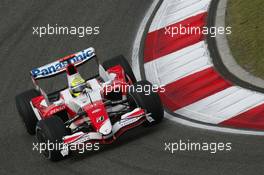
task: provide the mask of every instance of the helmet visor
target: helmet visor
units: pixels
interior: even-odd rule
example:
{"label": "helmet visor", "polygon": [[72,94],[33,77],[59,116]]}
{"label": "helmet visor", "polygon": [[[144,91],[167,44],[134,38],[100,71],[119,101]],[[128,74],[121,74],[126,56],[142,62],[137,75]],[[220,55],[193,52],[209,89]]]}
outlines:
{"label": "helmet visor", "polygon": [[84,83],[81,84],[74,87],[71,87],[71,89],[73,93],[79,93],[83,92],[84,88],[85,90],[86,84]]}

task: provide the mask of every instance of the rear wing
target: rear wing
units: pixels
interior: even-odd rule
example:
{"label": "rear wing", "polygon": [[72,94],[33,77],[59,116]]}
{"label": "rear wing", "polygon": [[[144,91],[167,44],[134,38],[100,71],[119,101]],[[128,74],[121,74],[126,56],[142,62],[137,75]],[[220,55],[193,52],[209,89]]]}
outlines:
{"label": "rear wing", "polygon": [[31,76],[33,80],[41,79],[43,78],[47,78],[56,75],[65,71],[68,64],[73,64],[76,66],[80,65],[80,64],[84,63],[92,58],[96,55],[95,52],[94,48],[91,47],[89,48],[74,54],[67,56],[56,61],[38,68],[36,68],[30,71]]}

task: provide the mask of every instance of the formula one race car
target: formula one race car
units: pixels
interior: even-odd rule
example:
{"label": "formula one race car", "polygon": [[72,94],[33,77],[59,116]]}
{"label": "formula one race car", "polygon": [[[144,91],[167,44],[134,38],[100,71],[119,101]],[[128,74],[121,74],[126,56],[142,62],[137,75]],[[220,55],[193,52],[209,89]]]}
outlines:
{"label": "formula one race car", "polygon": [[[31,89],[16,96],[16,103],[18,111],[23,120],[28,133],[32,135],[36,134],[37,139],[39,143],[46,143],[63,144],[64,146],[57,149],[50,149],[46,148],[43,152],[44,156],[51,160],[59,160],[68,155],[71,151],[68,147],[71,145],[93,143],[106,144],[110,144],[119,136],[126,131],[139,125],[150,126],[159,122],[163,119],[164,113],[163,107],[158,94],[153,85],[146,81],[142,81],[136,82],[136,79],[130,66],[123,56],[119,56],[100,64],[93,48],[89,48],[85,50],[60,59],[47,65],[34,69],[30,72],[35,89]],[[62,90],[47,94],[40,87],[37,80],[57,75],[64,72],[67,74],[68,87]],[[96,59],[97,64],[99,71],[99,75],[94,78],[85,81],[77,70],[78,66],[92,59]]]}

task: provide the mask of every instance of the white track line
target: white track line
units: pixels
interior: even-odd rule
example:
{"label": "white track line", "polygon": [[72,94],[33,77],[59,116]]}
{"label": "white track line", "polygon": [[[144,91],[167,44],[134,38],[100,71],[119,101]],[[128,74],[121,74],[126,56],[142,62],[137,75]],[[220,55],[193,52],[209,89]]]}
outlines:
{"label": "white track line", "polygon": [[194,122],[180,118],[173,116],[167,113],[165,113],[165,117],[170,120],[183,125],[192,127],[202,129],[213,131],[215,131],[225,133],[239,134],[246,135],[264,136],[264,132],[262,131],[251,131],[236,129],[222,127],[216,126],[207,125]]}
{"label": "white track line", "polygon": [[134,71],[135,76],[139,81],[141,78],[140,74],[139,59],[139,53],[141,46],[141,41],[148,22],[152,14],[160,0],[154,0],[150,7],[145,15],[145,16],[141,22],[141,23],[138,30],[133,46],[132,55],[132,68]]}

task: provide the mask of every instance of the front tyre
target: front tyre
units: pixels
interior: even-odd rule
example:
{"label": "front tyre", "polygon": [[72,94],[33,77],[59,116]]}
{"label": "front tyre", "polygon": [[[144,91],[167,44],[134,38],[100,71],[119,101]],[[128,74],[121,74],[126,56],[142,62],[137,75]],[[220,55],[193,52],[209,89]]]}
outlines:
{"label": "front tyre", "polygon": [[18,112],[22,119],[25,125],[27,131],[30,135],[34,135],[35,133],[35,128],[38,120],[32,108],[30,103],[32,98],[39,96],[40,96],[40,94],[37,90],[33,89],[31,89],[20,94],[15,97],[16,105]]}
{"label": "front tyre", "polygon": [[42,153],[47,159],[54,161],[58,161],[63,159],[64,158],[62,154],[61,155],[61,151],[63,148],[63,142],[62,138],[67,135],[67,130],[63,122],[59,117],[55,116],[44,120],[40,120],[37,125],[36,130],[36,135],[37,139],[41,146],[42,145],[43,145],[41,154]]}
{"label": "front tyre", "polygon": [[[157,92],[154,91],[153,85],[149,82],[145,80],[137,82],[133,86],[133,88],[130,88],[130,92],[128,94],[128,101],[130,106],[136,108],[134,107],[139,107],[146,110],[147,113],[151,113],[151,117],[155,120],[153,122],[149,122],[148,119],[144,124],[147,126],[161,122],[164,117],[164,109],[159,96]],[[141,90],[144,89],[146,89],[145,90]],[[147,88],[147,91],[144,91],[146,90]]]}

